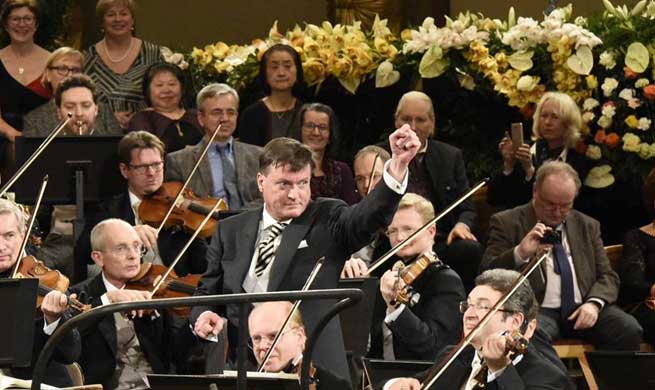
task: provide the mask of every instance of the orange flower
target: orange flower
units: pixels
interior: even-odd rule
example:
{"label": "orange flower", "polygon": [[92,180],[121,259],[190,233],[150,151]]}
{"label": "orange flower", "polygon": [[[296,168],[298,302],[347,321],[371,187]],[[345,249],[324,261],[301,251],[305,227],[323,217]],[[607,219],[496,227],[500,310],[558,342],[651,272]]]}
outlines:
{"label": "orange flower", "polygon": [[630,68],[627,66],[625,66],[623,70],[624,70],[624,74],[627,79],[634,79],[638,77],[639,75],[639,73],[635,72]]}
{"label": "orange flower", "polygon": [[655,100],[655,84],[652,84],[648,85],[643,88],[643,92],[645,97],[650,100]]}
{"label": "orange flower", "polygon": [[576,144],[575,146],[575,150],[580,154],[584,155],[585,154],[588,147],[589,146],[585,144],[583,140],[579,140]]}
{"label": "orange flower", "polygon": [[601,129],[597,131],[594,137],[594,142],[597,144],[602,144],[605,140],[606,136],[606,133],[604,129]]}
{"label": "orange flower", "polygon": [[605,138],[605,144],[610,148],[614,148],[618,146],[620,142],[620,137],[615,133],[609,133]]}

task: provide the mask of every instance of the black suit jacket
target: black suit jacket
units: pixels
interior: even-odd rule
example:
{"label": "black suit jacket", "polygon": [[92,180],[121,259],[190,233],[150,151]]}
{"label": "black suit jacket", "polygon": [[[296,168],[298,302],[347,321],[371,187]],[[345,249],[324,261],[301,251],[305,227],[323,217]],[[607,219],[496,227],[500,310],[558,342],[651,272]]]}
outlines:
{"label": "black suit jacket", "polygon": [[[425,164],[431,180],[430,184],[433,196],[430,200],[438,214],[470,189],[462,153],[460,149],[440,141],[429,139],[427,143],[427,148],[425,154]],[[438,233],[438,240],[445,239],[456,223],[461,222],[473,228],[476,216],[475,205],[470,197],[462,203],[437,223]],[[386,149],[390,150],[388,143],[382,144]]]}
{"label": "black suit jacket", "polygon": [[[460,339],[462,330],[462,322],[459,310],[459,302],[466,299],[462,282],[458,275],[445,264],[431,265],[425,272],[414,284],[414,290],[421,295],[418,303],[411,307],[406,307],[397,319],[389,325],[393,338],[394,357],[399,360],[433,360],[439,351],[448,345],[454,344]],[[371,333],[371,348],[369,353],[370,357],[383,358],[383,339],[382,328],[384,319],[386,315],[386,303],[378,291]]]}
{"label": "black suit jacket", "polygon": [[[371,241],[375,232],[389,225],[401,196],[384,185],[379,185],[359,204],[348,207],[343,201],[321,198],[311,201],[302,215],[294,219],[285,229],[271,269],[268,291],[300,290],[318,259],[325,255],[325,262],[311,289],[336,288],[342,268],[349,255]],[[251,263],[262,213],[262,207],[228,218],[220,223],[212,239],[208,252],[208,270],[202,277],[195,295],[243,293],[242,285]],[[349,377],[341,333],[338,321],[332,320],[318,340],[313,361],[343,377]],[[304,301],[301,307],[306,329],[311,334],[318,320],[330,307],[332,302],[323,301],[319,303]],[[226,312],[231,331],[227,332],[231,338],[236,337],[238,322],[238,305],[229,305]],[[209,310],[225,313],[221,308],[197,307],[192,310],[190,320],[193,325],[202,311]]]}
{"label": "black suit jacket", "polygon": [[316,366],[316,372],[314,377],[317,382],[317,390],[338,390],[347,389],[351,387],[348,381],[336,375],[330,371],[322,368],[320,366]]}
{"label": "black suit jacket", "polygon": [[[119,218],[135,226],[135,214],[130,204],[129,193],[125,192],[99,204],[96,210],[92,212],[86,220],[84,229],[80,236],[74,250],[77,267],[86,269],[86,264],[94,264],[90,256],[91,250],[90,236],[92,228],[98,223],[109,218]],[[175,272],[180,276],[191,274],[202,274],[206,269],[206,262],[207,242],[202,239],[195,239],[175,268]],[[159,235],[157,243],[162,262],[166,265],[171,264],[191,236],[187,233],[178,229],[163,229]]]}
{"label": "black suit jacket", "polygon": [[[499,390],[503,389],[512,390],[557,390],[568,389],[569,383],[564,373],[544,358],[530,345],[522,360],[515,365],[508,365],[501,374],[493,381],[486,384],[485,389],[492,390]],[[471,365],[475,352],[473,346],[468,346],[453,362],[450,366],[434,384],[428,389],[460,389],[468,378],[471,372]],[[441,362],[454,347],[449,347],[442,351],[436,361]],[[423,372],[418,377],[422,380],[427,373]]]}
{"label": "black suit jacket", "polygon": [[[116,368],[117,336],[114,315],[109,315],[79,330],[82,341],[82,350],[79,362],[85,375],[86,383],[101,383],[105,389],[113,389],[116,385],[112,380]],[[159,317],[134,319],[134,326],[141,349],[152,368],[154,373],[163,374],[168,372],[170,359],[170,350],[174,344],[174,338],[166,329],[169,320],[166,313],[162,313]],[[71,291],[78,294],[84,303],[90,304],[94,307],[102,305],[101,296],[107,292],[102,279],[102,273],[95,277],[73,287]]]}

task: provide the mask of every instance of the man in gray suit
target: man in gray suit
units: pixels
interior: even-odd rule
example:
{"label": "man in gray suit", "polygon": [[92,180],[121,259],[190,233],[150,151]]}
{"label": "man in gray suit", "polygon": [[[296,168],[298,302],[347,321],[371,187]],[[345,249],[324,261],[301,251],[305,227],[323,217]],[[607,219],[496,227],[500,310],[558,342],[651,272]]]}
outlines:
{"label": "man in gray suit", "polygon": [[261,203],[261,195],[257,187],[256,178],[259,166],[259,156],[263,148],[235,141],[232,135],[236,128],[238,114],[239,96],[234,89],[225,84],[214,83],[204,87],[197,95],[198,119],[205,132],[205,138],[194,146],[188,146],[184,149],[168,155],[165,170],[166,181],[185,181],[219,123],[221,126],[214,140],[215,147],[210,147],[207,154],[189,184],[190,189],[200,197],[209,196],[226,199],[230,210],[236,210]]}
{"label": "man in gray suit", "polygon": [[642,329],[635,319],[624,312],[614,304],[617,298],[619,281],[617,274],[612,270],[604,250],[599,222],[571,208],[582,184],[576,171],[564,162],[552,161],[542,165],[537,172],[531,202],[521,206],[495,214],[491,217],[489,239],[482,263],[483,268],[522,269],[530,258],[545,248],[553,248],[538,270],[533,272],[529,279],[541,306],[538,318],[539,327],[546,333],[544,342],[549,342],[548,337],[582,338],[596,345],[598,349],[621,350],[638,350]]}

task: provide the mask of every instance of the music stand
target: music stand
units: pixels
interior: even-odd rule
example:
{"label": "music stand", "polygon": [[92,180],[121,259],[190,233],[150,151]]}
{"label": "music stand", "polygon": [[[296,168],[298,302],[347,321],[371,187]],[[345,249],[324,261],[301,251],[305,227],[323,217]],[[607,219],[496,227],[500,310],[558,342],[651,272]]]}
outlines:
{"label": "music stand", "polygon": [[364,291],[364,298],[357,304],[345,310],[340,313],[340,319],[345,349],[355,357],[365,356],[367,353],[368,340],[372,321],[374,306],[378,284],[378,278],[354,278],[350,279],[340,279],[338,283],[338,288],[356,288]]}
{"label": "music stand", "polygon": [[598,386],[600,390],[621,390],[626,389],[655,390],[655,359],[655,353],[595,351],[596,352],[585,352]]}
{"label": "music stand", "polygon": [[0,367],[27,367],[31,365],[32,352],[34,337],[34,318],[38,285],[38,279],[0,279],[0,312],[9,313],[0,323],[0,330],[3,340],[0,344]]}
{"label": "music stand", "polygon": [[381,386],[390,379],[400,377],[413,377],[417,374],[430,368],[434,365],[434,362],[426,361],[419,361],[399,360],[391,361],[376,359],[362,358],[364,373],[364,380],[374,387]]}
{"label": "music stand", "polygon": [[[76,220],[74,224],[74,243],[78,239],[84,225],[84,202],[98,202],[123,192],[125,188],[125,182],[120,173],[118,166],[117,145],[121,138],[120,136],[68,136],[55,138],[45,151],[37,158],[16,183],[14,187],[17,203],[34,204],[42,178],[47,174],[49,175],[49,185],[42,201],[47,204],[75,204],[77,208]],[[29,158],[43,141],[44,137],[16,137],[16,157],[18,166]]]}
{"label": "music stand", "polygon": [[[148,380],[151,390],[176,390],[180,389],[191,390],[204,390],[211,389],[213,384],[217,389],[224,390],[237,390],[236,384],[237,376],[236,371],[229,371],[225,370],[224,374],[216,375],[168,375],[148,374]],[[299,390],[300,388],[298,376],[293,374],[273,374],[253,372],[247,372],[247,379],[248,388],[260,390]]]}

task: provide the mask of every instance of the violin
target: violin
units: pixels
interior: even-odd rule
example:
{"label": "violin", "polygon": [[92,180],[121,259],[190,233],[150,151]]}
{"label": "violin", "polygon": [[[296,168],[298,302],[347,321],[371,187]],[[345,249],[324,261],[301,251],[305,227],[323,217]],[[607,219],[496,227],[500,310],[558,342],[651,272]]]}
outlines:
{"label": "violin", "polygon": [[74,310],[81,313],[91,309],[91,305],[85,304],[67,294],[67,290],[69,285],[69,279],[57,270],[52,270],[45,266],[43,262],[31,256],[26,256],[21,259],[21,263],[16,276],[20,278],[35,278],[39,279],[36,309],[40,309],[44,297],[50,292],[54,290],[64,293],[68,298],[68,304]]}
{"label": "violin", "polygon": [[[140,204],[138,210],[139,219],[146,224],[157,227],[164,221],[164,227],[169,228],[175,226],[181,227],[190,232],[195,232],[204,218],[208,215],[217,203],[219,204],[218,211],[225,211],[229,208],[223,199],[209,198],[203,198],[196,196],[189,188],[184,188],[180,201],[175,204],[168,218],[166,218],[167,213],[173,204],[183,186],[181,182],[166,182],[155,192],[144,198]],[[211,237],[216,228],[216,223],[219,218],[219,212],[214,212],[210,221],[201,229],[199,236],[203,238]]]}
{"label": "violin", "polygon": [[[530,341],[522,335],[518,330],[515,330],[505,335],[505,348],[504,355],[512,357],[524,354],[527,350]],[[488,369],[487,363],[483,361],[479,372],[475,377],[477,384],[473,389],[484,389],[486,384]]]}
{"label": "violin", "polygon": [[406,266],[401,260],[394,265],[393,269],[397,271],[399,277],[405,284],[402,289],[397,289],[395,299],[390,303],[393,305],[399,303],[407,305],[411,302],[414,295],[412,288],[412,284],[428,269],[430,265],[442,263],[437,256],[431,252],[426,252],[416,258],[413,262]]}
{"label": "violin", "polygon": [[[173,270],[157,290],[152,298],[176,298],[192,296],[199,282],[201,275],[197,274],[190,274],[183,277],[177,276]],[[139,273],[126,284],[125,288],[128,289],[144,291],[151,291],[158,284],[160,280],[167,272],[168,268],[162,265],[149,263],[143,263],[140,268]],[[188,317],[190,312],[190,307],[175,307],[170,310],[178,316]]]}

